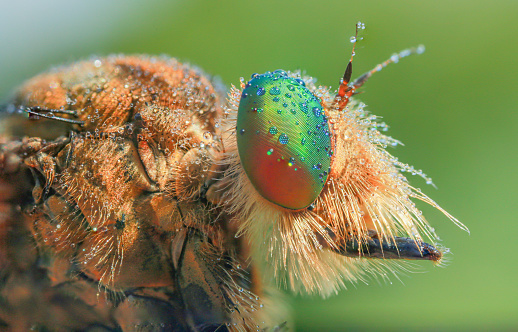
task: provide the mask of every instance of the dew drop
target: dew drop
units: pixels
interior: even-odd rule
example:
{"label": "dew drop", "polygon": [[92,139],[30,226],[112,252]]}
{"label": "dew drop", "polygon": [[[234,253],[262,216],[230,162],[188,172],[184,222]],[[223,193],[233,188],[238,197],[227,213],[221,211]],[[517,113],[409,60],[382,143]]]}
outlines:
{"label": "dew drop", "polygon": [[299,106],[300,110],[305,113],[309,112],[308,111],[308,107],[307,103],[303,102],[305,103],[300,103]]}
{"label": "dew drop", "polygon": [[270,127],[269,132],[270,134],[275,135],[278,131],[279,130],[275,127]]}
{"label": "dew drop", "polygon": [[207,131],[203,133],[203,138],[207,140],[209,140],[213,137],[212,136],[211,132]]}
{"label": "dew drop", "polygon": [[276,70],[272,73],[277,74],[283,77],[286,77],[287,75],[286,71],[282,70],[283,69],[280,69]]}
{"label": "dew drop", "polygon": [[277,87],[272,87],[269,92],[272,95],[279,95],[280,93],[280,89]]}
{"label": "dew drop", "polygon": [[286,133],[285,135],[284,133],[279,136],[279,142],[282,144],[287,144],[289,141],[289,139]]}

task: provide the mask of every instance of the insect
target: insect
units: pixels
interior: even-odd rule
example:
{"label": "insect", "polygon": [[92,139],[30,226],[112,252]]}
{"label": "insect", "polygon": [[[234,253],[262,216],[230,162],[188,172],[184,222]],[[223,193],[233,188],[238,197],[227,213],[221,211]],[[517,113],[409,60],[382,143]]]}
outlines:
{"label": "insect", "polygon": [[362,279],[365,274],[392,271],[391,259],[422,259],[439,262],[443,254],[436,244],[436,236],[412,200],[417,199],[436,207],[461,227],[465,227],[425,195],[411,186],[402,173],[409,170],[429,180],[422,172],[400,162],[384,149],[399,142],[382,133],[387,127],[352,97],[374,72],[420,49],[404,50],[352,82],[352,55],[336,94],[299,72],[276,71],[253,75],[238,88],[232,87],[227,98],[218,85],[197,69],[168,58],[120,56],[93,59],[54,69],[26,82],[5,109],[0,125],[0,326],[14,330],[214,331],[279,330],[286,326],[287,316],[269,279],[273,279],[293,291],[326,295],[337,292],[347,282]]}

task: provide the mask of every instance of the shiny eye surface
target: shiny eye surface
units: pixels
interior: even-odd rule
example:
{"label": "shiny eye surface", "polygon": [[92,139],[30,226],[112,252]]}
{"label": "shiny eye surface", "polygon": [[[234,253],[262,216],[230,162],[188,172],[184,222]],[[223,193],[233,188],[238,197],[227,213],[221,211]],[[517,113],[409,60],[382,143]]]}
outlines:
{"label": "shiny eye surface", "polygon": [[237,125],[236,131],[239,156],[243,167],[250,181],[261,196],[273,203],[289,209],[298,210],[308,207],[319,195],[329,175],[332,154],[331,137],[327,118],[319,99],[306,87],[303,80],[291,77],[282,70],[278,70],[260,75],[254,74],[243,90],[238,110]]}

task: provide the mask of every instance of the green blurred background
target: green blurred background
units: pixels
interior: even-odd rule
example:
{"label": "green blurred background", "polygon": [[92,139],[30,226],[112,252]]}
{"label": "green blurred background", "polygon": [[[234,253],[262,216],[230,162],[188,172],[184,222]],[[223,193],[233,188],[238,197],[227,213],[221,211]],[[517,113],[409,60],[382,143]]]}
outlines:
{"label": "green blurred background", "polygon": [[403,48],[424,43],[427,50],[423,55],[408,58],[384,70],[369,81],[360,97],[374,114],[382,116],[391,127],[390,134],[406,144],[392,153],[432,176],[439,190],[426,185],[421,178],[411,177],[411,184],[419,187],[470,228],[471,236],[462,231],[433,209],[423,206],[426,215],[452,253],[448,268],[435,268],[426,263],[419,264],[425,273],[413,273],[391,283],[371,281],[370,285],[358,284],[329,299],[292,297],[295,323],[298,331],[383,329],[456,330],[518,329],[518,294],[517,235],[518,90],[518,45],[515,38],[518,32],[518,1],[321,1],[141,1],[62,1],[2,1],[0,5],[0,99],[6,99],[12,90],[24,80],[54,64],[73,61],[93,54],[128,53],[168,54],[201,67],[210,74],[220,76],[226,84],[238,84],[239,77],[276,69],[301,69],[318,79],[320,84],[336,86],[344,70],[351,46],[349,39],[358,20],[365,22],[364,40],[357,47],[354,69],[356,76]]}

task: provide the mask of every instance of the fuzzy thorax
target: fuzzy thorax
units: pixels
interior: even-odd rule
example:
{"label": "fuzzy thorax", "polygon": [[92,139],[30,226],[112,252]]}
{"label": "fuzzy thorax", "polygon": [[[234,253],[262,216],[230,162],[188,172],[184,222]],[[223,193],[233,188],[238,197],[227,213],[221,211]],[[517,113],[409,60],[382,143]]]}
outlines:
{"label": "fuzzy thorax", "polygon": [[[316,87],[312,77],[302,77],[309,90],[320,100],[328,118],[333,145],[333,156],[329,177],[322,191],[310,209],[290,210],[269,202],[256,191],[241,164],[237,147],[236,132],[237,112],[242,92],[233,86],[229,97],[228,116],[224,123],[226,131],[223,137],[224,150],[219,160],[226,170],[219,186],[223,192],[221,203],[228,213],[232,214],[239,225],[239,235],[246,235],[254,251],[254,257],[283,284],[295,291],[321,294],[325,296],[343,287],[345,280],[352,281],[362,280],[364,274],[380,274],[393,273],[395,263],[382,259],[365,259],[370,256],[363,246],[375,233],[378,243],[397,247],[396,237],[405,237],[414,242],[418,249],[424,241],[434,243],[438,239],[411,198],[417,198],[439,209],[450,219],[460,225],[458,221],[439,207],[435,202],[409,185],[402,172],[411,167],[403,164],[385,150],[388,145],[395,146],[399,142],[381,133],[387,127],[364,109],[364,105],[351,100],[346,108],[341,110],[334,106],[334,98],[325,87]],[[340,254],[340,249],[353,240],[360,244],[356,257]],[[289,73],[290,76],[300,78],[300,73]],[[419,173],[428,181],[425,174]]]}

